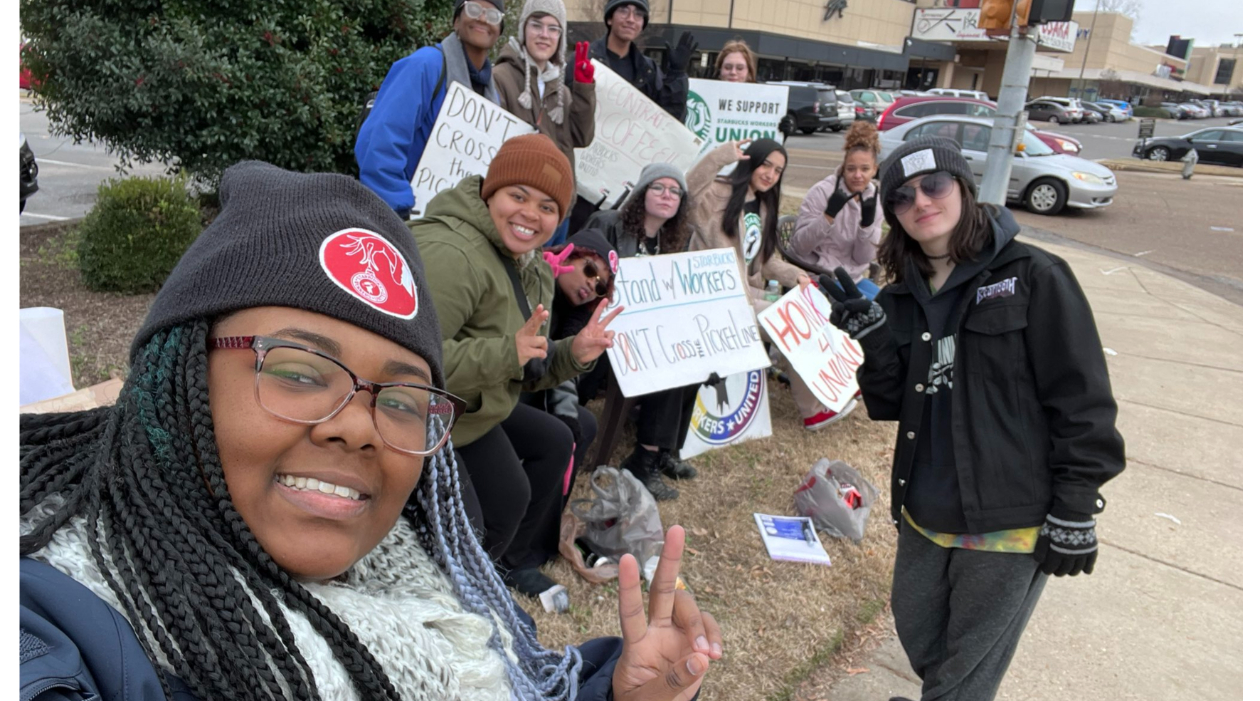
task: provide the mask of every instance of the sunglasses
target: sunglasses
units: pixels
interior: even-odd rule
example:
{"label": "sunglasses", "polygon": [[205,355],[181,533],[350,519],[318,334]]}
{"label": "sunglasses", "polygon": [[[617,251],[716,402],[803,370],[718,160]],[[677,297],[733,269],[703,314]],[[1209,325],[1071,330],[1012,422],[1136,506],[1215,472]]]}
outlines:
{"label": "sunglasses", "polygon": [[463,7],[464,13],[472,20],[483,20],[487,23],[493,25],[499,24],[503,18],[503,13],[494,8],[487,8],[474,2],[466,2]]}
{"label": "sunglasses", "polygon": [[608,292],[608,285],[600,278],[597,266],[589,260],[584,261],[583,272],[587,278],[595,280],[594,289],[596,298],[602,298],[606,296]]}
{"label": "sunglasses", "polygon": [[654,183],[648,186],[647,190],[661,196],[667,192],[675,198],[677,199],[681,199],[683,192],[680,187],[666,186],[660,183]]}
{"label": "sunglasses", "polygon": [[921,191],[930,198],[934,200],[939,200],[948,196],[953,192],[956,180],[953,175],[945,171],[937,171],[921,179],[918,186],[904,185],[889,193],[888,202],[895,214],[904,214],[913,207],[917,199],[917,192]]}

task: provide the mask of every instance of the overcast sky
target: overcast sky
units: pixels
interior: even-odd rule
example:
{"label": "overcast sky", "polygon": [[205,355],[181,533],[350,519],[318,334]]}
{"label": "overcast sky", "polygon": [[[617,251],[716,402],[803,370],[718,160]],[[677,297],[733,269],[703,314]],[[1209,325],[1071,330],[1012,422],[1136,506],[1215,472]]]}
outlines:
{"label": "overcast sky", "polygon": [[[1185,38],[1194,38],[1196,46],[1205,45],[1234,44],[1234,33],[1243,31],[1243,0],[1142,0],[1143,9],[1136,25],[1136,38],[1140,44],[1166,44],[1170,35],[1179,35]],[[1096,4],[1094,0],[1077,0],[1076,7],[1078,18],[1081,10],[1092,10]],[[1084,24],[1088,27],[1088,15]]]}

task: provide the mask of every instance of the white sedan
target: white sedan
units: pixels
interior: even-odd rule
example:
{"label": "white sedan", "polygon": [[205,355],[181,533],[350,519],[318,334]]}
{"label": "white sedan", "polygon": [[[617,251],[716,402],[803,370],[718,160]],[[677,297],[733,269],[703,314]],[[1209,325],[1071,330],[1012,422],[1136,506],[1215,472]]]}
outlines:
{"label": "white sedan", "polygon": [[[1092,161],[1075,156],[1056,153],[1032,133],[1033,127],[1028,127],[1012,168],[1007,195],[1008,202],[1021,202],[1032,212],[1045,215],[1055,215],[1065,207],[1085,209],[1101,208],[1110,205],[1117,191],[1116,176],[1107,168]],[[918,119],[880,133],[881,160],[906,141],[925,136],[939,136],[952,139],[958,143],[978,182],[983,179],[993,119],[952,115],[938,115]]]}

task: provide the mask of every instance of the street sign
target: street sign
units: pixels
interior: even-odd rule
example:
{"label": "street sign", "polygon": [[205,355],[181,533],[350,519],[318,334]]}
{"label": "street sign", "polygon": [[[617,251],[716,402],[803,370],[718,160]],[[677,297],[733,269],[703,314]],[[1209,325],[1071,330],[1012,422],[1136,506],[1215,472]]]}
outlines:
{"label": "street sign", "polygon": [[1138,139],[1144,139],[1151,138],[1154,136],[1155,120],[1153,119],[1143,119],[1139,121],[1139,126]]}

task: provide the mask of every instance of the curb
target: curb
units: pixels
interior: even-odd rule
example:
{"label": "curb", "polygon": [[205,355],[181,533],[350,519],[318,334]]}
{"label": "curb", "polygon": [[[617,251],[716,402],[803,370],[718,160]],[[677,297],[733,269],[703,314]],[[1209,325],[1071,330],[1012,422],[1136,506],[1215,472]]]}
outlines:
{"label": "curb", "polygon": [[[1096,162],[1115,171],[1123,171],[1174,174],[1180,175],[1183,165],[1180,161],[1165,162],[1142,160],[1134,158],[1121,158],[1117,159],[1100,159]],[[1195,164],[1194,173],[1201,175],[1210,175],[1239,178],[1243,178],[1243,169],[1204,164]]]}

